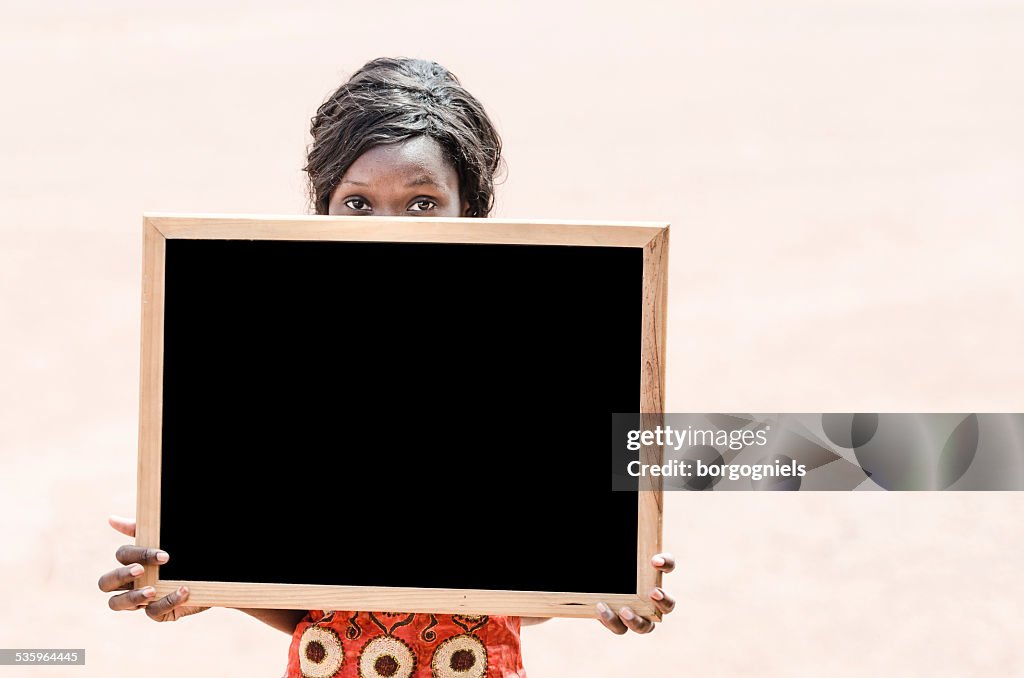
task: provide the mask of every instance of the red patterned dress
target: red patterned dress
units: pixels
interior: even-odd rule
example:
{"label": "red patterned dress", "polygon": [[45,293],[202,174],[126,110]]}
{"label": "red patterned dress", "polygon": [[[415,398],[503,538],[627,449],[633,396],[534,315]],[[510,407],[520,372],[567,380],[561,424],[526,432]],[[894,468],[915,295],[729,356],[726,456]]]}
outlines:
{"label": "red patterned dress", "polygon": [[394,613],[310,611],[297,626],[293,634],[285,678],[525,678],[520,649],[520,617]]}

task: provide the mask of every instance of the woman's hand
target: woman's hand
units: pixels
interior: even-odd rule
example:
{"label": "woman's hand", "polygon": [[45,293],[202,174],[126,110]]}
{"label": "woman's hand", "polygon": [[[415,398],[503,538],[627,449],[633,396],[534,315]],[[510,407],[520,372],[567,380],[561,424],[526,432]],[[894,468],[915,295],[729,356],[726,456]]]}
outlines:
{"label": "woman's hand", "polygon": [[[98,585],[101,591],[108,592],[128,590],[108,599],[109,608],[116,611],[130,611],[144,608],[148,617],[157,622],[173,621],[208,609],[207,607],[187,606],[189,591],[184,586],[155,601],[155,589],[149,586],[132,590],[132,585],[145,571],[145,565],[161,565],[169,561],[169,555],[162,550],[125,545],[117,550],[115,557],[123,566],[107,572],[99,578]],[[135,537],[137,523],[133,520],[111,516],[107,521],[115,530],[129,537]]]}
{"label": "woman's hand", "polygon": [[[603,625],[613,632],[620,635],[630,630],[642,634],[651,632],[655,628],[655,623],[641,617],[627,606],[623,607],[617,615],[604,603],[597,603],[597,608],[599,619]],[[675,607],[675,599],[660,587],[656,587],[649,592],[650,598],[663,615],[670,613]],[[663,573],[670,573],[675,567],[674,557],[668,553],[660,553],[651,558],[651,564],[654,568]]]}

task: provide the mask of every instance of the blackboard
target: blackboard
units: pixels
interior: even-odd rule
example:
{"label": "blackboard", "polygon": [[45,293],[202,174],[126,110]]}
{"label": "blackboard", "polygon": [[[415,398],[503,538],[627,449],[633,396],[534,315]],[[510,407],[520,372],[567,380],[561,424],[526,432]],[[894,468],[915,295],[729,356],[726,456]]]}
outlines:
{"label": "blackboard", "polygon": [[663,368],[663,355],[645,356],[645,334],[662,326],[664,297],[664,226],[419,219],[190,217],[147,216],[143,343],[143,418],[158,399],[159,420],[144,422],[140,450],[140,530],[145,517],[149,539],[173,556],[153,578],[168,589],[187,581],[196,604],[592,616],[590,600],[629,601],[650,617],[657,611],[636,601],[660,537],[660,499],[656,526],[644,525],[641,507],[650,492],[612,492],[607,461],[612,413],[650,411],[651,365]]}

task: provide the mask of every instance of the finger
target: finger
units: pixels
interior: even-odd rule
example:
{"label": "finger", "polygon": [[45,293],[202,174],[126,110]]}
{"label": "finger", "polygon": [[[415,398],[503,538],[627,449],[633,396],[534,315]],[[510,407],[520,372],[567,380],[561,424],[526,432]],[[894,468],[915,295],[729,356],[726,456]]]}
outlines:
{"label": "finger", "polygon": [[174,609],[187,601],[189,596],[188,588],[180,587],[175,591],[152,603],[146,607],[146,613],[151,619],[158,620],[166,615]]}
{"label": "finger", "polygon": [[136,521],[133,519],[112,515],[108,517],[108,522],[114,529],[123,534],[130,537],[136,537]]}
{"label": "finger", "polygon": [[674,608],[676,604],[675,599],[660,587],[655,587],[650,594],[650,598],[654,601],[657,608],[664,614],[670,613]]}
{"label": "finger", "polygon": [[135,563],[130,565],[113,570],[102,575],[98,581],[98,586],[101,591],[110,592],[124,588],[144,573],[144,569],[142,565]]}
{"label": "finger", "polygon": [[130,545],[124,545],[119,548],[114,556],[121,564],[128,565],[135,563],[162,565],[169,561],[169,554],[159,549],[151,548],[138,547]]}
{"label": "finger", "polygon": [[619,617],[629,629],[639,634],[645,634],[651,632],[654,627],[654,623],[635,614],[630,607],[626,606],[619,611]]}
{"label": "finger", "polygon": [[598,603],[596,607],[598,612],[598,617],[601,623],[607,628],[618,635],[626,634],[627,628],[621,619],[613,613],[611,609],[604,603]]}
{"label": "finger", "polygon": [[672,572],[675,568],[675,557],[670,553],[660,553],[651,558],[651,564],[660,571],[666,573]]}
{"label": "finger", "polygon": [[155,589],[152,587],[144,587],[144,588],[113,596],[108,601],[109,608],[115,611],[134,610],[146,605],[152,600],[155,595]]}

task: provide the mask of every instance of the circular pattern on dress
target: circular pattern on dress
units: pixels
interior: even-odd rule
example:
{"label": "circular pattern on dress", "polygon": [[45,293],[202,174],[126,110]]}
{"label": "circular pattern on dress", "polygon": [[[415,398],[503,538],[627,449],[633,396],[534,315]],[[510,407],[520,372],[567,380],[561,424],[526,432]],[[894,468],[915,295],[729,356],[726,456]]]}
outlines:
{"label": "circular pattern on dress", "polygon": [[413,673],[416,663],[415,654],[405,642],[393,636],[378,636],[366,643],[360,654],[358,668],[360,678],[408,678]]}
{"label": "circular pattern on dress", "polygon": [[435,678],[481,678],[485,675],[487,668],[487,654],[485,646],[474,634],[462,634],[448,639],[441,643],[433,655],[431,664],[432,674]]}
{"label": "circular pattern on dress", "polygon": [[302,634],[298,651],[301,671],[304,678],[330,678],[337,674],[344,660],[344,653],[341,641],[337,634],[331,629],[315,625],[307,628]]}

